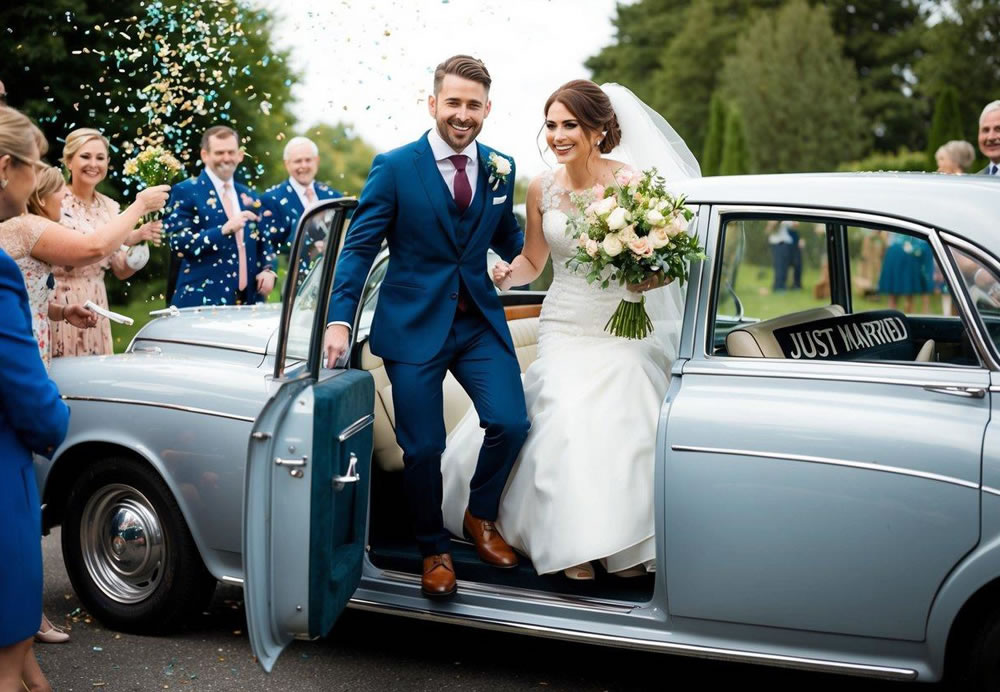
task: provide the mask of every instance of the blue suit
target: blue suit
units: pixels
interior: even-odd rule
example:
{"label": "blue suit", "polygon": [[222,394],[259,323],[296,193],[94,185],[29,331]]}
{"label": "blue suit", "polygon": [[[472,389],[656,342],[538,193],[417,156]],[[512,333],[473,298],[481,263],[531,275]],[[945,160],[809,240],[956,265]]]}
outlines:
{"label": "blue suit", "polygon": [[[272,254],[277,256],[287,251],[295,239],[295,232],[299,219],[304,211],[303,203],[288,179],[270,188],[261,195],[262,209],[270,213],[261,223],[266,227]],[[342,197],[342,192],[316,181],[314,185],[317,201]]]}
{"label": "blue suit", "polygon": [[461,213],[439,171],[426,134],[418,141],[375,157],[338,261],[328,320],[352,324],[367,274],[384,239],[391,255],[371,327],[371,352],[382,357],[392,386],[397,439],[404,452],[404,481],[418,544],[425,556],[449,551],[449,538],[441,517],[440,455],[446,445],[441,384],[448,369],[468,392],[487,433],[471,485],[469,512],[478,519],[495,520],[503,487],[529,428],[520,373],[502,305],[483,264],[489,247],[509,261],[521,250],[524,236],[513,214],[514,168],[495,191],[488,183],[487,157],[493,150],[478,143],[477,189],[468,208]]}
{"label": "blue suit", "polygon": [[[221,229],[227,220],[225,209],[207,173],[203,171],[197,178],[189,179],[172,187],[169,204],[170,212],[164,220],[164,232],[167,236],[174,260],[180,259],[176,286],[168,301],[178,307],[234,304],[238,287],[238,253],[235,234],[223,235]],[[243,230],[247,261],[247,279],[245,303],[265,302],[266,297],[258,295],[256,289],[256,275],[265,269],[273,267],[273,258],[266,234],[257,224],[247,223]],[[260,215],[260,201],[250,188],[234,182],[241,209],[249,209]]]}
{"label": "blue suit", "polygon": [[39,629],[42,601],[41,509],[31,452],[49,456],[66,436],[70,411],[61,400],[55,384],[48,376],[33,335],[29,305],[23,277],[15,261],[0,249],[0,314],[5,316],[0,322],[0,526],[0,555],[4,556],[0,569],[0,648],[30,638]]}

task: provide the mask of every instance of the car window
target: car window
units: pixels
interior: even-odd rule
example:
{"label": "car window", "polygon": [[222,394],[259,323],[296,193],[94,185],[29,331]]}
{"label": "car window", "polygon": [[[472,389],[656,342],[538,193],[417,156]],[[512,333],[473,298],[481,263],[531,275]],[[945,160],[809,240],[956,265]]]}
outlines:
{"label": "car window", "polygon": [[959,270],[960,277],[964,283],[973,307],[980,317],[995,348],[1000,349],[1000,276],[989,266],[980,259],[956,248],[949,248]]}
{"label": "car window", "polygon": [[858,225],[830,219],[786,217],[727,218],[724,223],[714,289],[715,311],[710,352],[720,356],[928,363],[978,366],[964,327],[951,302],[951,293],[930,242],[922,236],[899,229]]}
{"label": "car window", "polygon": [[360,341],[367,337],[372,323],[381,285],[384,279],[388,266],[388,255],[385,253],[377,258],[373,268],[368,278],[362,295],[357,337],[355,341]]}
{"label": "car window", "polygon": [[298,272],[296,277],[294,294],[286,341],[286,358],[293,360],[307,360],[316,310],[319,303],[319,293],[326,256],[325,251],[334,211],[317,213],[303,225],[299,233],[304,233],[297,258]]}

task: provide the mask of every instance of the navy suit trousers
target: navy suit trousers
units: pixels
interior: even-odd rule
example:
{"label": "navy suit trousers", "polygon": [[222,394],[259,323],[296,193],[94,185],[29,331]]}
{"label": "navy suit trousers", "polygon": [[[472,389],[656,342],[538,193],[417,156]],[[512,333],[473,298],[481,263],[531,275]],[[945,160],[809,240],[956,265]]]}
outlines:
{"label": "navy suit trousers", "polygon": [[518,362],[480,313],[474,309],[467,312],[458,311],[443,348],[431,361],[419,365],[383,360],[390,380],[396,419],[396,436],[404,454],[404,486],[419,548],[424,556],[450,552],[450,537],[443,524],[441,507],[443,494],[440,460],[446,441],[443,408],[442,382],[449,369],[469,395],[485,430],[485,437],[471,485],[469,512],[478,519],[495,520],[507,478],[527,435],[529,424]]}

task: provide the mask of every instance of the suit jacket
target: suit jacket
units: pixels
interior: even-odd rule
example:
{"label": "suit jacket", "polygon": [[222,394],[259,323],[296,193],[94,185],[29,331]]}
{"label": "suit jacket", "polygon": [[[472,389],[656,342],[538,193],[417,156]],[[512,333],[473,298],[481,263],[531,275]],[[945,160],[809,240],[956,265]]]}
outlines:
{"label": "suit jacket", "polygon": [[[277,256],[288,251],[295,239],[295,234],[298,222],[304,210],[301,200],[288,179],[270,188],[261,195],[262,209],[268,211],[270,215],[261,220],[267,231],[268,240],[273,255]],[[342,197],[343,193],[317,181],[315,185],[317,201]]]}
{"label": "suit jacket", "polygon": [[[993,165],[992,162],[988,162],[985,168],[978,172],[978,174],[986,175],[989,175],[989,171],[992,165]],[[1000,173],[998,173],[998,176],[1000,176]]]}
{"label": "suit jacket", "polygon": [[494,191],[489,183],[488,158],[493,150],[478,142],[479,167],[476,195],[485,196],[482,214],[461,244],[449,208],[453,201],[438,169],[426,133],[420,140],[375,157],[337,264],[328,320],[352,324],[367,274],[383,240],[387,241],[391,256],[373,319],[370,341],[372,353],[402,363],[420,364],[431,360],[443,347],[454,319],[461,286],[512,353],[514,349],[499,298],[484,266],[488,247],[508,261],[521,251],[524,235],[513,213],[515,169],[511,158],[511,171]]}
{"label": "suit jacket", "polygon": [[[238,287],[238,253],[235,234],[223,235],[221,229],[228,220],[222,202],[207,174],[203,171],[197,178],[189,179],[172,187],[169,204],[170,212],[164,220],[164,229],[172,252],[180,261],[177,283],[170,303],[179,307],[232,304],[234,294]],[[257,294],[255,278],[258,273],[274,266],[270,246],[260,225],[248,222],[244,228],[244,240],[247,258],[247,303],[264,302],[266,298]],[[234,181],[241,209],[249,209],[260,215],[261,203],[251,189]]]}

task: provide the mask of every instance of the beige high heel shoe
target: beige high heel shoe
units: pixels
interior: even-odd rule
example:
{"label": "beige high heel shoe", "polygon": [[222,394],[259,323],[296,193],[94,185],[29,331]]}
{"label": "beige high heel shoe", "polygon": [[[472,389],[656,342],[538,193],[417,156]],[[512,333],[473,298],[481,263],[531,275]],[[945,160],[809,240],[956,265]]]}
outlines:
{"label": "beige high heel shoe", "polygon": [[595,570],[592,564],[588,562],[563,570],[566,577],[572,580],[583,581],[594,580],[596,576]]}
{"label": "beige high heel shoe", "polygon": [[70,639],[70,635],[61,629],[53,625],[43,613],[40,629],[35,633],[34,637],[35,641],[45,643],[64,643]]}

